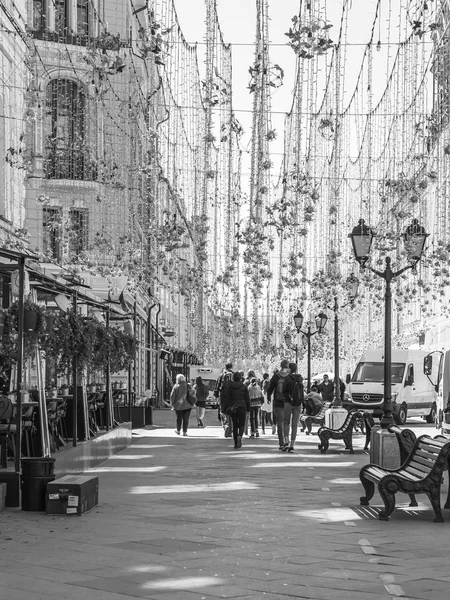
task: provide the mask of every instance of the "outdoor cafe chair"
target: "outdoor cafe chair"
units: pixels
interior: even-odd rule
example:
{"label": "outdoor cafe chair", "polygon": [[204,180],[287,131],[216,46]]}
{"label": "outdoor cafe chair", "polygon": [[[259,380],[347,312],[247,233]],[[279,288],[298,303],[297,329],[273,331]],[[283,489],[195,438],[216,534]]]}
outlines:
{"label": "outdoor cafe chair", "polygon": [[16,425],[14,419],[14,407],[12,401],[7,397],[1,394],[0,399],[0,466],[3,468],[7,468],[7,458],[8,446],[12,449],[13,458],[15,455],[15,450],[14,437],[16,430]]}

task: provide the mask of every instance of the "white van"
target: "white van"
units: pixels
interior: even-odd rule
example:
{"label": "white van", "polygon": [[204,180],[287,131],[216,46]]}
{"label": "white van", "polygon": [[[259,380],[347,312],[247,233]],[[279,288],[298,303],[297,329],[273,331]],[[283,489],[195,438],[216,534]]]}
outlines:
{"label": "white van", "polygon": [[450,348],[437,351],[432,351],[424,358],[424,371],[431,383],[436,386],[437,394],[437,404],[436,427],[441,429],[442,434],[450,434]]}
{"label": "white van", "polygon": [[[394,421],[398,424],[404,424],[408,416],[422,416],[427,422],[431,423],[435,421],[437,406],[437,396],[436,387],[425,373],[424,360],[428,353],[421,350],[394,350],[392,352],[391,382],[392,386],[392,404]],[[384,350],[368,350],[361,358],[352,377],[349,378],[347,389],[343,399],[343,405],[348,409],[361,409],[381,417],[383,413],[384,391]]]}
{"label": "white van", "polygon": [[206,408],[217,408],[218,404],[218,401],[213,394],[217,380],[223,371],[223,369],[219,367],[211,367],[207,366],[191,365],[190,367],[189,378],[191,383],[195,383],[196,376],[201,376],[208,389],[208,397],[206,401]]}

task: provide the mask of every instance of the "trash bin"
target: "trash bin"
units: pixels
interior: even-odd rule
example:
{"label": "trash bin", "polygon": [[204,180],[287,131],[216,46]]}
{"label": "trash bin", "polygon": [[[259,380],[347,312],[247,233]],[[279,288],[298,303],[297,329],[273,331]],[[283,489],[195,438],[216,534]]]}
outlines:
{"label": "trash bin", "polygon": [[31,458],[23,458],[21,461],[22,471],[21,480],[22,502],[22,510],[27,511],[45,511],[46,491],[47,483],[54,480],[55,458],[33,457]]}

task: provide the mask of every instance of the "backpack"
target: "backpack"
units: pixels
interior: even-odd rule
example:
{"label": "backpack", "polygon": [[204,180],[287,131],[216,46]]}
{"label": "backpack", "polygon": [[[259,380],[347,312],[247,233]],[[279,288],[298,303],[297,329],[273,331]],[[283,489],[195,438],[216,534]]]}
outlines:
{"label": "backpack", "polygon": [[187,386],[187,390],[186,399],[192,406],[196,404],[197,399],[195,390],[192,387],[188,382]]}
{"label": "backpack", "polygon": [[222,395],[222,391],[230,385],[228,384],[232,381],[233,374],[229,372],[223,372],[219,377],[216,382],[215,387],[213,394],[217,398]]}
{"label": "backpack", "polygon": [[230,386],[232,381],[233,374],[228,372],[224,372],[220,379],[219,388],[219,398],[220,404],[222,411],[227,406],[229,399]]}
{"label": "backpack", "polygon": [[262,394],[261,389],[258,385],[254,385],[250,384],[248,388],[249,395],[250,399],[250,403],[252,407],[259,406],[261,406],[263,398],[261,394]]}
{"label": "backpack", "polygon": [[303,384],[298,381],[294,379],[293,390],[292,388],[291,404],[296,407],[301,405],[303,403],[304,399],[304,391]]}
{"label": "backpack", "polygon": [[275,394],[275,399],[281,400],[283,397],[283,393],[282,393],[285,377],[279,377],[278,381],[276,385]]}
{"label": "backpack", "polygon": [[229,388],[232,380],[232,374],[228,372],[227,372],[223,374],[220,386],[219,392],[220,396],[227,396],[229,392]]}

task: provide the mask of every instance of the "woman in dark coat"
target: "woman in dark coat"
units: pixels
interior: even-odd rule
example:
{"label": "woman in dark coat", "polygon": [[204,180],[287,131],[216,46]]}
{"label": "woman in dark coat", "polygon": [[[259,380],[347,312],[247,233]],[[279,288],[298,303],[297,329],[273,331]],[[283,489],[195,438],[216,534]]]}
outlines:
{"label": "woman in dark coat", "polygon": [[250,412],[250,399],[248,390],[241,378],[241,376],[238,372],[233,375],[233,380],[230,384],[227,406],[227,410],[231,410],[231,416],[233,423],[234,448],[241,448],[242,444],[242,440],[247,412]]}

